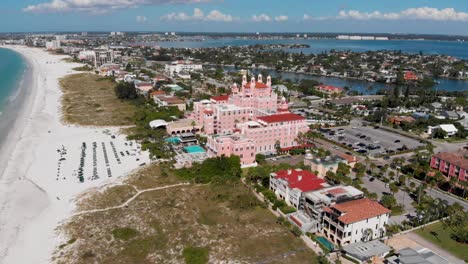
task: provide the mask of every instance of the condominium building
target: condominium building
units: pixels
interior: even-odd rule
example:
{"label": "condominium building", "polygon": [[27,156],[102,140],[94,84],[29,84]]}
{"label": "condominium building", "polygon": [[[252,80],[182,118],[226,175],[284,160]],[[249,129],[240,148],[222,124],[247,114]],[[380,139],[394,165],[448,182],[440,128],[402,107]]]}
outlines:
{"label": "condominium building", "polygon": [[61,48],[61,41],[59,40],[54,40],[46,42],[46,49],[49,50],[56,50]]}
{"label": "condominium building", "polygon": [[357,199],[363,198],[364,196],[363,192],[359,190],[354,187],[350,186],[337,185],[314,191],[308,192],[303,195],[303,210],[309,215],[315,219],[321,220],[324,208],[332,206],[336,204],[345,202]]}
{"label": "condominium building", "polygon": [[449,177],[453,177],[460,181],[468,181],[468,159],[462,156],[463,155],[458,155],[453,153],[443,152],[439,152],[431,157],[431,161],[430,164],[431,168],[435,169],[441,172],[445,175]]}
{"label": "condominium building", "polygon": [[365,198],[363,198],[337,204],[324,208],[324,212],[322,220],[322,231],[324,235],[334,243],[342,246],[362,241],[364,242],[383,237],[385,234],[385,225],[387,224],[391,211],[375,201]]}
{"label": "condominium building", "polygon": [[270,174],[270,188],[279,198],[284,200],[289,205],[296,208],[296,209],[300,209],[302,206],[301,202],[303,193],[312,191],[324,188],[328,186],[328,185],[324,180],[319,178],[314,174],[309,171],[297,169],[289,169],[280,171]]}

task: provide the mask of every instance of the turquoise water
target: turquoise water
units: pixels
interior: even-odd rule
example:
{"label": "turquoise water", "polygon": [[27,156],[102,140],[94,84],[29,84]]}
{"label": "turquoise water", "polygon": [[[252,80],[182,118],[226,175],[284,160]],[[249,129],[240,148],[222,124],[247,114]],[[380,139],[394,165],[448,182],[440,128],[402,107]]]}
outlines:
{"label": "turquoise water", "polygon": [[178,137],[171,137],[169,138],[168,138],[164,141],[168,142],[166,143],[177,144],[181,142],[181,139]]}
{"label": "turquoise water", "polygon": [[0,48],[0,112],[1,112],[8,100],[8,99],[13,93],[17,87],[23,75],[26,65],[26,64],[21,55],[8,49]]}
{"label": "turquoise water", "polygon": [[197,145],[192,145],[194,146],[188,146],[184,147],[184,150],[189,153],[202,153],[206,152],[203,148]]}
{"label": "turquoise water", "polygon": [[324,237],[319,236],[315,238],[317,239],[316,240],[321,244],[328,249],[328,250],[333,251],[334,247],[335,246]]}

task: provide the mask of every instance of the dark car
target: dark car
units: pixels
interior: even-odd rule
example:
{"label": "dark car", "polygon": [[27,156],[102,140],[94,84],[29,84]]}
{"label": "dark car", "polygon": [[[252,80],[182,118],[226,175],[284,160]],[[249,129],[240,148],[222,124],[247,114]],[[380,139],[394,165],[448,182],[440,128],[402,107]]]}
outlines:
{"label": "dark car", "polygon": [[372,177],[368,180],[371,182],[372,182],[376,179],[373,177]]}
{"label": "dark car", "polygon": [[398,143],[402,141],[399,140],[395,140],[394,143]]}

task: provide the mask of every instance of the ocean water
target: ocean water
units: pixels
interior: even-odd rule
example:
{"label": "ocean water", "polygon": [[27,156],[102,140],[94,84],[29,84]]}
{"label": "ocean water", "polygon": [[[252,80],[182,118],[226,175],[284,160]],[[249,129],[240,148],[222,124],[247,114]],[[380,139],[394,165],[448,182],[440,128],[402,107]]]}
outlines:
{"label": "ocean water", "polygon": [[[21,81],[26,68],[26,63],[21,55],[8,49],[0,48],[0,113],[3,111],[7,103],[13,101],[15,96],[15,92],[19,85]],[[1,114],[0,117],[1,120]]]}

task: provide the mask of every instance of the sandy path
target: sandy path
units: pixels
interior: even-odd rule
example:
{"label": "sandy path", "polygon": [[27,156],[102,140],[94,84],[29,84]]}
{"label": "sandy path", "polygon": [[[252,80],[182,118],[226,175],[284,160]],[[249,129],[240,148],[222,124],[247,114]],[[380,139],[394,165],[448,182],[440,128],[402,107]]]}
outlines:
{"label": "sandy path", "polygon": [[140,195],[144,193],[154,191],[166,189],[175,187],[184,186],[190,185],[190,183],[178,183],[180,184],[175,184],[166,186],[151,188],[143,190],[139,190],[136,194],[120,205],[105,208],[97,209],[86,210],[75,213],[71,215],[71,217],[92,213],[103,212],[116,209],[119,209],[127,206]]}

